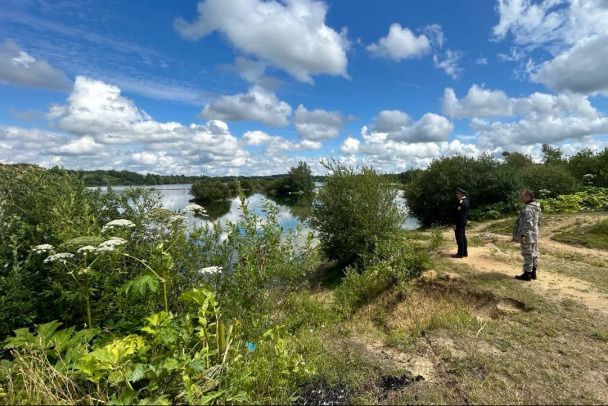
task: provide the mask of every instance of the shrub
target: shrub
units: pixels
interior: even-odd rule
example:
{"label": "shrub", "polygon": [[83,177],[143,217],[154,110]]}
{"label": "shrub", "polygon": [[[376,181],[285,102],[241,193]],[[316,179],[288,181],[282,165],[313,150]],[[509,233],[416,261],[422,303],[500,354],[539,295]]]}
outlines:
{"label": "shrub", "polygon": [[330,173],[318,193],[313,205],[310,223],[318,233],[323,254],[329,259],[352,263],[360,267],[373,256],[377,247],[388,242],[400,233],[406,215],[396,202],[398,190],[383,182],[378,174],[371,168],[363,167],[360,172],[333,161],[323,163]]}
{"label": "shrub", "polygon": [[230,188],[220,180],[212,178],[204,178],[204,179],[197,181],[192,184],[190,193],[194,196],[195,200],[202,202],[210,202],[220,200],[227,198],[231,195]]}
{"label": "shrub", "polygon": [[545,164],[539,165],[528,166],[521,170],[523,180],[525,187],[530,189],[538,196],[555,197],[559,195],[571,194],[582,189],[582,185],[569,171],[565,164]]}
{"label": "shrub", "polygon": [[495,215],[494,211],[498,207],[502,210],[512,210],[516,208],[519,195],[523,187],[521,179],[517,173],[504,164],[485,156],[475,159],[458,156],[456,157],[446,157],[433,161],[430,166],[405,187],[405,195],[407,204],[413,215],[425,226],[430,226],[434,224],[450,224],[455,200],[455,187],[462,187],[468,191],[468,196],[471,200],[471,208],[470,217],[477,220],[487,213],[490,217]]}

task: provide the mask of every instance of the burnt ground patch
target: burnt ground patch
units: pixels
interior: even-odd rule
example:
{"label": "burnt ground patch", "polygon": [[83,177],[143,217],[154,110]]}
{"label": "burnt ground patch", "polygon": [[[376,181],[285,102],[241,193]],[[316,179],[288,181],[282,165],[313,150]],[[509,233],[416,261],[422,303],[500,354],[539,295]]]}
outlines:
{"label": "burnt ground patch", "polygon": [[349,403],[347,397],[348,393],[346,385],[339,383],[334,385],[330,385],[325,382],[316,382],[302,388],[297,399],[291,404],[296,405],[345,405]]}

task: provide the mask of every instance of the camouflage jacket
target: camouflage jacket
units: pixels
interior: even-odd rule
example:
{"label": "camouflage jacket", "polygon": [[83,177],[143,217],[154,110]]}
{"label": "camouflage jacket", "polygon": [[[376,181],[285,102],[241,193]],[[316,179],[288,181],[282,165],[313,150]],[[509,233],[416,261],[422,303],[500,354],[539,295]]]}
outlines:
{"label": "camouflage jacket", "polygon": [[526,236],[526,243],[537,243],[539,236],[539,230],[541,222],[541,208],[539,202],[531,201],[524,205],[516,220],[513,232],[513,241],[518,242],[520,241],[521,236]]}

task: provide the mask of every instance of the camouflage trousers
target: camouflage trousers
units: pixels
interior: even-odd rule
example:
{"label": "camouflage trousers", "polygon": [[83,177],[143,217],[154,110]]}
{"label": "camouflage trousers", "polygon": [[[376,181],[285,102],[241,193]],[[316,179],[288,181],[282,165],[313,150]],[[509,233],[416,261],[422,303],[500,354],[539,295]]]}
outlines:
{"label": "camouflage trousers", "polygon": [[538,243],[530,243],[526,244],[521,244],[521,254],[524,260],[523,269],[524,272],[532,272],[532,270],[537,268],[539,252],[538,247]]}

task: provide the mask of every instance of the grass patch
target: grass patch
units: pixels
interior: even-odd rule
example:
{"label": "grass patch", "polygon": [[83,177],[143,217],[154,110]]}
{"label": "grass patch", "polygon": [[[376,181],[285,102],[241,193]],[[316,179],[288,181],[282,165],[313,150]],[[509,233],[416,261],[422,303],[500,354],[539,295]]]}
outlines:
{"label": "grass patch", "polygon": [[497,234],[510,235],[514,232],[513,231],[514,223],[515,219],[510,218],[502,220],[493,222],[484,228],[483,231]]}
{"label": "grass patch", "polygon": [[608,250],[608,220],[602,220],[590,226],[581,224],[579,224],[567,231],[552,236],[552,239],[566,244],[583,246],[587,248]]}

